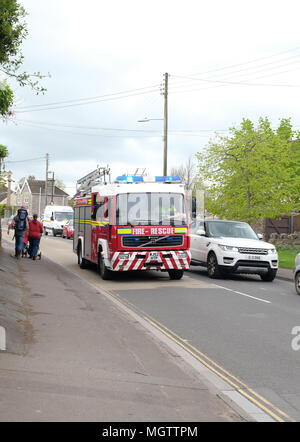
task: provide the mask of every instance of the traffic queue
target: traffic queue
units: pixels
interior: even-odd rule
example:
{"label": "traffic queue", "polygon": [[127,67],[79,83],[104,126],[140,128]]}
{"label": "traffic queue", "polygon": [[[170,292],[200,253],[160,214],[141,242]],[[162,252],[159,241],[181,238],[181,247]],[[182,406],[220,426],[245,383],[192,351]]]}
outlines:
{"label": "traffic queue", "polygon": [[[149,270],[168,272],[170,279],[181,279],[185,270],[194,265],[206,267],[210,278],[220,279],[229,273],[258,274],[262,280],[271,282],[275,279],[279,263],[277,251],[273,244],[262,241],[262,236],[255,233],[249,224],[235,221],[200,219],[189,221],[187,202],[183,185],[179,176],[118,176],[114,182],[106,182],[110,170],[98,168],[77,182],[78,188],[73,201],[73,207],[51,205],[46,207],[42,221],[45,235],[61,236],[73,240],[73,250],[77,257],[78,265],[82,268],[88,267],[90,263],[95,264],[102,279],[111,279],[114,272]],[[300,253],[295,260],[294,276],[296,292],[300,295]]]}

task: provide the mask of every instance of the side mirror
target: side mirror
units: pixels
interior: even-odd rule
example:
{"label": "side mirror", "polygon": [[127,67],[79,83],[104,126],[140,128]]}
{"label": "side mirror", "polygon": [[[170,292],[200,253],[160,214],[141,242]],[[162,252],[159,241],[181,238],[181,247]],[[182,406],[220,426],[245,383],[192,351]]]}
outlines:
{"label": "side mirror", "polygon": [[205,236],[206,234],[204,229],[198,229],[196,232],[197,235],[201,236]]}
{"label": "side mirror", "polygon": [[258,239],[261,240],[263,239],[263,235],[261,234],[257,234]]}
{"label": "side mirror", "polygon": [[53,214],[50,219],[51,221],[55,221],[54,220]]}

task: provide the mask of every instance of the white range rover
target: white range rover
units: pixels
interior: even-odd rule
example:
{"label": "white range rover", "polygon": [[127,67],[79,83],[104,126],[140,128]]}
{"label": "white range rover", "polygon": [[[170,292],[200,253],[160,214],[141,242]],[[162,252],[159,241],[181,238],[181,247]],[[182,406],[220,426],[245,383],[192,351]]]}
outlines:
{"label": "white range rover", "polygon": [[190,248],[192,256],[191,264],[203,266],[207,267],[208,275],[211,278],[221,278],[226,273],[238,273],[259,274],[263,281],[273,281],[276,276],[278,265],[278,256],[275,246],[261,240],[262,235],[257,235],[250,226],[246,222],[218,220],[196,220],[191,223],[190,228],[191,245]]}

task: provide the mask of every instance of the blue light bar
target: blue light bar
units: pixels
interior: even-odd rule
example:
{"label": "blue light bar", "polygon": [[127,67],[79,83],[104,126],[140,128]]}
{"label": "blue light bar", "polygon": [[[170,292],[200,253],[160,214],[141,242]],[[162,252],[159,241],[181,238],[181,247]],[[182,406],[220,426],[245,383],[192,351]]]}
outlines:
{"label": "blue light bar", "polygon": [[181,182],[181,178],[178,176],[156,176],[155,179],[156,182]]}
{"label": "blue light bar", "polygon": [[116,179],[117,182],[128,183],[139,182],[143,182],[143,177],[141,176],[118,176]]}

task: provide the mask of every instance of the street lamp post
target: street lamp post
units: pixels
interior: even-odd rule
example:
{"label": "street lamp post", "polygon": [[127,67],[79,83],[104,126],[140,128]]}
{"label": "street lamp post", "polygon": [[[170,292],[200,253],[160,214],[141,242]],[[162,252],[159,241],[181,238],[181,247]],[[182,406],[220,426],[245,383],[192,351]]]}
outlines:
{"label": "street lamp post", "polygon": [[53,202],[54,196],[54,172],[52,171],[48,171],[47,174],[47,181],[49,181],[48,175],[51,174],[52,174],[52,178],[51,182],[52,180],[51,191],[51,204],[53,204],[54,200]]}
{"label": "street lamp post", "polygon": [[[167,140],[166,129],[166,125],[164,122],[164,138],[163,136],[164,142],[164,154],[163,171],[163,175],[166,176],[167,174]],[[140,123],[145,123],[151,121],[162,121],[165,119],[161,118],[150,118],[144,117],[146,118],[136,121]]]}

